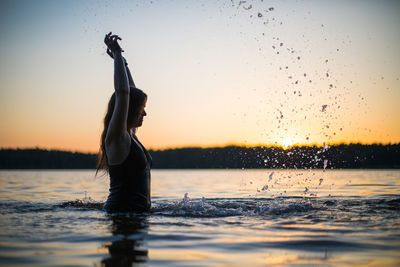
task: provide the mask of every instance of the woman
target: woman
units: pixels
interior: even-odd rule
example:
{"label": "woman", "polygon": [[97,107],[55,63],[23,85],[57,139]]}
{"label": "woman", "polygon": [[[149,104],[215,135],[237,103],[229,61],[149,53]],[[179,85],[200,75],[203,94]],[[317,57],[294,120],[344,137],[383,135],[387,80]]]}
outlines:
{"label": "woman", "polygon": [[101,142],[97,170],[102,169],[109,172],[110,178],[110,192],[107,201],[103,208],[108,212],[145,211],[149,210],[151,205],[150,190],[150,179],[151,157],[147,151],[137,138],[135,134],[137,128],[141,126],[143,122],[143,117],[146,116],[145,108],[147,97],[141,90],[136,88],[125,60],[121,54],[123,51],[118,43],[119,37],[110,33],[105,36],[104,42],[107,44],[107,52],[114,60],[114,83],[115,91],[111,97],[104,120],[104,128],[101,137]]}

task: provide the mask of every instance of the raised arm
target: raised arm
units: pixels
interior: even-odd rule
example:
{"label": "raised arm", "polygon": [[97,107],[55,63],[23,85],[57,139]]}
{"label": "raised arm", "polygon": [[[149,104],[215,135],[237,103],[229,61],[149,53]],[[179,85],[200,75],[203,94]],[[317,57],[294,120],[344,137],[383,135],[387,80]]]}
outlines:
{"label": "raised arm", "polygon": [[124,60],[121,54],[122,50],[117,41],[121,39],[115,35],[111,36],[110,32],[107,36],[106,34],[105,42],[114,55],[114,77],[115,99],[115,104],[112,116],[107,130],[106,143],[120,143],[122,146],[128,137],[129,141],[129,135],[127,131],[127,121],[129,106],[129,91],[130,93],[128,78],[126,71],[125,64]]}
{"label": "raised arm", "polygon": [[[136,88],[135,84],[132,77],[131,73],[129,69],[128,64],[125,58],[123,57],[124,62],[126,71],[128,78],[129,83],[129,87],[133,87]],[[107,48],[107,51],[106,51],[109,56],[114,59],[114,55],[112,51],[111,50]]]}
{"label": "raised arm", "polygon": [[128,78],[129,82],[129,86],[132,87],[136,88],[135,84],[131,75],[131,73],[129,69],[128,65],[125,60],[125,65],[126,71]]}

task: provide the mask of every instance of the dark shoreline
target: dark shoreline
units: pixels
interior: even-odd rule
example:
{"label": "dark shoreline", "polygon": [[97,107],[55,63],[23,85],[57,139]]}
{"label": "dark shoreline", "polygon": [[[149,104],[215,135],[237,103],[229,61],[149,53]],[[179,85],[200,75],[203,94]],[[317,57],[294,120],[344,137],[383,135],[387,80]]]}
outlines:
{"label": "dark shoreline", "polygon": [[[149,151],[153,158],[153,169],[275,169],[323,169],[325,164],[327,169],[400,169],[400,143],[383,145],[379,144],[343,144],[333,145],[326,149],[316,146],[295,146],[285,150],[280,147],[272,147],[258,146],[254,147],[234,146],[204,148],[192,147]],[[51,150],[37,148],[33,149],[0,149],[0,169],[30,169],[34,170],[41,169],[95,169],[97,160],[97,154]]]}

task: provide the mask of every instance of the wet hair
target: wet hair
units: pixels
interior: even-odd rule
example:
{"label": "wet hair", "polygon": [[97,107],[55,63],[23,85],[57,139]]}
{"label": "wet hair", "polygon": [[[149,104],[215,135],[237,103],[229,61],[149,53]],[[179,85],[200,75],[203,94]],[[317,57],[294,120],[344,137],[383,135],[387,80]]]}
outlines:
{"label": "wet hair", "polygon": [[[98,160],[96,169],[96,176],[98,172],[101,169],[108,173],[108,162],[106,153],[105,148],[105,140],[110,121],[112,117],[115,105],[115,93],[113,93],[108,103],[107,110],[104,119],[104,127],[101,135],[99,152],[98,155]],[[138,120],[140,116],[143,107],[147,99],[147,95],[141,90],[137,88],[130,87],[129,100],[129,105],[127,121],[127,128],[130,129]]]}

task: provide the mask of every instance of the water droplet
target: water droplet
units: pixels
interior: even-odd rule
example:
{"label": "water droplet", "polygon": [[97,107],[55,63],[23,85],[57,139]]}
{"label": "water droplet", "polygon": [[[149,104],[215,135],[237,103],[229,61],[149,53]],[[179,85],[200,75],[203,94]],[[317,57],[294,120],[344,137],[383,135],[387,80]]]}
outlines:
{"label": "water droplet", "polygon": [[244,9],[246,10],[250,10],[252,7],[252,5],[250,5],[247,7],[243,6]]}
{"label": "water droplet", "polygon": [[275,172],[271,172],[269,175],[269,180],[267,181],[271,181],[273,177],[274,173]]}
{"label": "water droplet", "polygon": [[328,161],[326,158],[324,161],[324,171],[326,169],[328,162]]}
{"label": "water droplet", "polygon": [[262,191],[264,191],[268,190],[268,185],[265,185],[262,189]]}

